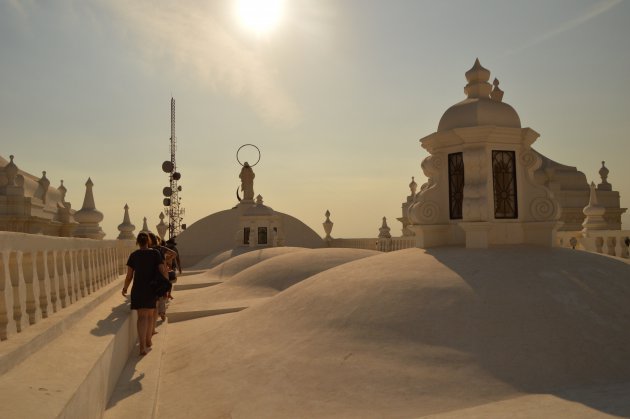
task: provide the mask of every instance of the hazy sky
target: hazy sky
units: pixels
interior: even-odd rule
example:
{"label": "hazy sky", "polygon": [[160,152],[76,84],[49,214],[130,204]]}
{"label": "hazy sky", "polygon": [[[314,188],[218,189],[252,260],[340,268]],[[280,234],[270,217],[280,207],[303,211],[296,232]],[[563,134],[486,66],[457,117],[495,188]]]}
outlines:
{"label": "hazy sky", "polygon": [[[599,182],[600,161],[605,160],[613,188],[621,193],[623,207],[630,203],[630,1],[612,0],[457,1],[383,0],[287,0],[283,17],[272,32],[260,36],[242,25],[234,12],[234,1],[76,0],[34,1],[0,0],[0,155],[15,154],[18,167],[38,176],[45,169],[54,187],[63,179],[74,209],[81,208],[87,176],[93,179],[96,207],[106,215],[102,225],[109,239],[116,238],[126,202],[138,231],[146,215],[152,230],[157,223],[167,177],[159,167],[169,156],[171,93],[177,100],[178,167],[181,171],[186,224],[234,205],[240,167],[234,157],[240,144],[255,143],[262,149],[262,160],[256,168],[255,191],[274,209],[296,216],[323,235],[324,211],[331,210],[335,237],[375,237],[383,215],[387,216],[393,234],[400,235],[400,206],[408,194],[411,175],[424,182],[419,163],[427,155],[417,140],[434,132],[445,109],[464,98],[465,73],[477,57],[501,82],[505,101],[517,109],[523,126],[533,128],[542,135],[533,147],[557,162],[578,167],[591,180]],[[624,227],[630,229],[630,215],[624,216]]]}

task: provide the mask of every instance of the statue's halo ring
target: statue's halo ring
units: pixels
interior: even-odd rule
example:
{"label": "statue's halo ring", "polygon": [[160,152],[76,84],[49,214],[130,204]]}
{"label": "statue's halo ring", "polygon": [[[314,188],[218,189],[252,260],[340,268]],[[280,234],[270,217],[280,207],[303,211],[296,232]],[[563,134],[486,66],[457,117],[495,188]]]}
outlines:
{"label": "statue's halo ring", "polygon": [[261,157],[261,153],[259,148],[253,144],[244,144],[237,149],[236,156],[237,162],[242,166],[244,166],[244,162],[243,164],[239,159],[239,153],[243,147],[249,146],[254,147],[258,152],[258,157],[257,161],[253,164],[248,165],[253,168],[259,162]]}

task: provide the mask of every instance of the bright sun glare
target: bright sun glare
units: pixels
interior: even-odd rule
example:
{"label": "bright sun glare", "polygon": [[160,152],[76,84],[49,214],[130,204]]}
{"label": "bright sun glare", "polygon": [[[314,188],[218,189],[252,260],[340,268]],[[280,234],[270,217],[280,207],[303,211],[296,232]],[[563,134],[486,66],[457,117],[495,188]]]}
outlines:
{"label": "bright sun glare", "polygon": [[260,35],[270,32],[279,22],[283,14],[284,4],[284,0],[237,0],[236,11],[241,24]]}

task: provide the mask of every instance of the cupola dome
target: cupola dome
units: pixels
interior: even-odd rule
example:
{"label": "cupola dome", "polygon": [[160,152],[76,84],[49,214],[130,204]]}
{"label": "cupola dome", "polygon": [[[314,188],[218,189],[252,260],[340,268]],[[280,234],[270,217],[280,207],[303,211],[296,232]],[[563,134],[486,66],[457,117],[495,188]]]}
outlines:
{"label": "cupola dome", "polygon": [[503,92],[498,87],[498,79],[494,83],[494,89],[498,94],[493,94],[493,86],[488,82],[491,72],[483,67],[477,58],[472,68],[465,73],[468,83],[463,90],[468,98],[450,107],[443,115],[438,126],[438,132],[457,128],[490,125],[513,128],[521,128],[520,118],[514,108],[502,101]]}

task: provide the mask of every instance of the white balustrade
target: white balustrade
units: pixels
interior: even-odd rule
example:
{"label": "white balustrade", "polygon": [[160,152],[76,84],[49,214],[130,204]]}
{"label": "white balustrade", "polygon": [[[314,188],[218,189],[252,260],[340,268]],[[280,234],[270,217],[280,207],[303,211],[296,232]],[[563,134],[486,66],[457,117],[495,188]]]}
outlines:
{"label": "white balustrade", "polygon": [[4,340],[58,311],[78,301],[116,279],[126,271],[125,265],[129,254],[136,248],[132,240],[100,240],[58,237],[9,232],[0,232],[0,340]]}
{"label": "white balustrade", "polygon": [[384,252],[396,251],[399,250],[416,247],[416,242],[415,237],[396,237],[392,238],[385,238],[381,239],[377,238],[362,238],[340,239],[333,239],[329,241],[329,247],[365,249],[370,250],[378,250]]}
{"label": "white balustrade", "polygon": [[[625,241],[630,238],[630,230],[594,230],[584,234],[580,231],[561,231],[556,233],[556,246],[570,248],[575,247],[576,249],[599,253],[621,258],[629,258],[628,246]],[[575,245],[571,245],[572,239]]]}
{"label": "white balustrade", "polygon": [[378,239],[374,238],[358,238],[356,239],[333,239],[329,241],[329,247],[340,248],[353,248],[358,249],[377,250],[377,243]]}

